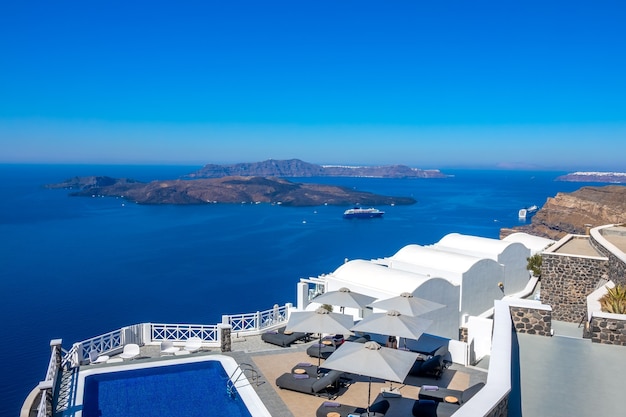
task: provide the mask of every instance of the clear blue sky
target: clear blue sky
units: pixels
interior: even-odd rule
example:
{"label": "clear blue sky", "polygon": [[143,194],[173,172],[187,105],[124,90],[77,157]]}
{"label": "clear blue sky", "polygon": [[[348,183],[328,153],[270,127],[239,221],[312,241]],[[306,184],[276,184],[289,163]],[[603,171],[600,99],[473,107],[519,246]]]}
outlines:
{"label": "clear blue sky", "polygon": [[362,0],[270,1],[46,1],[4,1],[0,6],[0,162],[119,163],[226,163],[295,158],[310,162],[377,165],[399,163],[422,168],[514,166],[572,170],[594,169],[626,171],[626,1],[479,1],[366,1]]}

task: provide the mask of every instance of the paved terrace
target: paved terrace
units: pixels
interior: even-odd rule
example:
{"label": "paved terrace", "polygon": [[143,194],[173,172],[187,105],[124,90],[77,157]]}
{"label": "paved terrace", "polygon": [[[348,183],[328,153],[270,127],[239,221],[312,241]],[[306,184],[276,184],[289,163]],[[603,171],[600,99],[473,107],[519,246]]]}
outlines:
{"label": "paved terrace", "polygon": [[626,253],[626,227],[622,226],[615,226],[604,229],[602,235],[605,239],[614,245],[620,250],[624,253]]}
{"label": "paved terrace", "polygon": [[[192,355],[224,354],[232,357],[238,362],[252,365],[259,375],[258,382],[251,381],[256,391],[270,413],[274,417],[314,417],[317,408],[328,399],[291,391],[279,389],[275,383],[276,378],[286,372],[291,372],[291,368],[301,362],[310,362],[316,364],[317,358],[311,358],[306,353],[306,349],[312,342],[297,343],[288,348],[283,348],[263,342],[260,336],[246,336],[232,339],[232,352],[221,353],[219,349],[203,350]],[[425,384],[462,390],[478,382],[486,382],[487,372],[483,369],[452,364],[444,373],[441,379],[422,377],[409,377],[405,384],[392,383],[393,388],[399,388],[403,398],[387,398],[391,405],[386,417],[411,415],[413,400],[418,398],[419,387]],[[333,401],[356,406],[367,407],[368,378],[358,375],[346,374],[351,380],[347,387],[342,387]],[[141,347],[141,355],[132,361],[148,361],[167,360],[172,357],[160,357],[160,346],[149,345]],[[372,401],[373,403],[383,387],[389,387],[390,383],[380,380],[372,379]],[[119,364],[84,365],[89,367],[102,366],[115,366]],[[250,372],[245,373],[250,378]]]}

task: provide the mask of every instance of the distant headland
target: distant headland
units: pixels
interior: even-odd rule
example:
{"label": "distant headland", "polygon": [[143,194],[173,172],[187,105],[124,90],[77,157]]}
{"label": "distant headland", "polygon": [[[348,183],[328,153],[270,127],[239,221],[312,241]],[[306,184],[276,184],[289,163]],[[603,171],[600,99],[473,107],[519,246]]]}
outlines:
{"label": "distant headland", "polygon": [[583,182],[592,182],[615,183],[626,183],[626,173],[618,172],[574,172],[568,174],[557,177],[555,181]]}
{"label": "distant headland", "polygon": [[70,196],[103,196],[118,197],[141,204],[172,204],[179,205],[225,203],[269,203],[290,206],[345,205],[407,205],[416,203],[415,199],[408,197],[393,197],[358,191],[344,187],[329,185],[298,183],[274,177],[255,177],[233,176],[207,179],[154,181],[145,183],[130,179],[101,176],[75,177],[59,183],[46,185],[47,188],[63,188],[77,191],[70,192]]}
{"label": "distant headland", "polygon": [[250,176],[287,178],[302,177],[360,177],[383,178],[444,178],[449,177],[438,170],[425,170],[409,167],[405,165],[367,166],[315,165],[298,159],[282,160],[275,160],[272,159],[260,162],[231,164],[233,165],[222,165],[208,164],[196,172],[189,174],[186,178],[217,178],[229,176]]}

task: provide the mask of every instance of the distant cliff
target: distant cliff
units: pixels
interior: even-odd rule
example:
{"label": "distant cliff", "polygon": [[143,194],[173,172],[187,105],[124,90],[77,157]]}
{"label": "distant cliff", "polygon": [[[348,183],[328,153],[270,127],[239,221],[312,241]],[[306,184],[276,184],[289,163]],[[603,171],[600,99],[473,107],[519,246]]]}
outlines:
{"label": "distant cliff", "polygon": [[501,238],[515,231],[523,231],[534,235],[546,237],[553,239],[559,239],[568,233],[579,234],[585,234],[585,225],[589,224],[595,227],[600,225],[626,222],[626,186],[613,185],[600,187],[583,187],[573,193],[558,193],[554,198],[548,198],[545,204],[533,217],[530,225],[527,225],[501,230]]}
{"label": "distant cliff", "polygon": [[564,175],[557,177],[555,181],[582,182],[592,182],[615,183],[626,183],[626,173],[616,172],[575,172]]}
{"label": "distant cliff", "polygon": [[141,204],[197,204],[220,203],[272,203],[290,206],[343,205],[408,205],[416,202],[413,198],[384,196],[337,186],[313,184],[295,183],[282,179],[267,177],[244,177],[240,176],[209,179],[153,181],[149,183],[144,183],[133,180],[107,177],[75,177],[60,183],[46,185],[47,188],[62,188],[74,190],[70,196],[105,196],[120,197]]}
{"label": "distant cliff", "polygon": [[251,176],[287,178],[300,177],[364,177],[387,178],[443,178],[448,177],[437,170],[424,170],[413,168],[403,165],[379,166],[374,167],[360,166],[342,166],[318,165],[305,162],[298,159],[284,160],[270,160],[252,163],[241,163],[230,165],[221,165],[209,164],[197,171],[188,175],[187,178],[218,178],[228,176]]}

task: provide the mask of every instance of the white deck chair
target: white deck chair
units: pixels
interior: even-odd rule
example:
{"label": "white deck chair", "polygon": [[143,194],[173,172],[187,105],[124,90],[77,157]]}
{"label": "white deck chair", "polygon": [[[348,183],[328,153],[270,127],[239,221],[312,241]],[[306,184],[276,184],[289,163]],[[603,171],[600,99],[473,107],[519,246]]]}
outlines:
{"label": "white deck chair", "polygon": [[191,352],[195,352],[201,349],[202,345],[202,340],[198,337],[190,337],[186,342],[184,348],[185,351]]}
{"label": "white deck chair", "polygon": [[95,364],[104,363],[111,358],[107,355],[100,355],[98,351],[96,350],[91,350],[89,353],[89,360],[90,364]]}
{"label": "white deck chair", "polygon": [[132,359],[139,355],[140,353],[140,349],[138,345],[136,344],[127,344],[126,346],[125,344],[123,351],[119,356],[120,358],[125,359]]}
{"label": "white deck chair", "polygon": [[180,348],[174,346],[172,341],[168,340],[165,340],[161,342],[161,356],[172,355],[177,353],[180,349]]}

